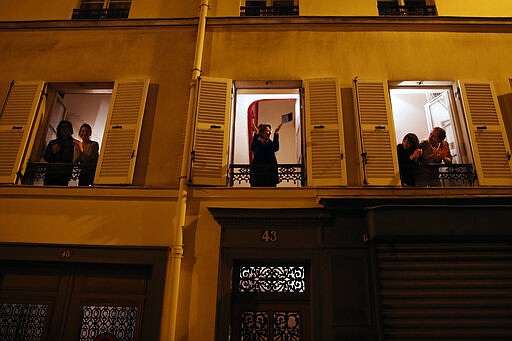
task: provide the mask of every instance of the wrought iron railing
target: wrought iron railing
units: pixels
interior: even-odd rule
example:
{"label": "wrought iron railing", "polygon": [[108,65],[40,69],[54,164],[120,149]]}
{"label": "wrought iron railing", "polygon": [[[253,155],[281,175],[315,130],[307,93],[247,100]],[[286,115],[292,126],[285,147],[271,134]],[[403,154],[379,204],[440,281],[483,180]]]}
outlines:
{"label": "wrought iron railing", "polygon": [[383,2],[379,2],[378,7],[379,15],[384,16],[437,16],[436,6],[422,5],[413,5],[401,6],[394,3]]}
{"label": "wrought iron railing", "polygon": [[[472,164],[424,164],[418,173],[417,180],[417,186],[440,187],[463,186],[473,186],[476,180],[476,176]],[[76,185],[82,172],[91,172],[91,166],[86,166],[77,164],[61,163],[47,163],[33,162],[27,164],[26,170],[21,179],[23,184],[32,185],[43,185],[47,170],[62,171],[68,176],[70,181],[74,181]],[[278,173],[280,183],[287,183],[302,186],[306,186],[306,178],[303,164],[278,164]],[[250,183],[250,164],[231,164],[229,167],[229,185],[233,186]]]}
{"label": "wrought iron railing", "polygon": [[[69,181],[74,182],[74,185],[78,185],[78,180],[82,172],[94,172],[95,166],[90,166],[77,164],[65,163],[55,163],[33,162],[27,164],[25,172],[21,178],[22,184],[31,185],[44,185],[44,180],[48,171],[56,171],[66,177],[69,177]],[[73,186],[73,183],[69,184]]]}
{"label": "wrought iron railing", "polygon": [[73,9],[72,19],[102,19],[100,20],[109,19],[119,19],[128,18],[130,7],[126,8],[117,8],[103,9],[91,8],[83,9],[79,8],[77,9]]}
{"label": "wrought iron railing", "polygon": [[252,6],[240,6],[240,16],[299,16],[299,6],[264,6],[254,5]]}
{"label": "wrought iron railing", "polygon": [[476,176],[472,164],[422,164],[418,174],[416,184],[418,186],[439,187],[462,186],[473,186],[476,180]]}
{"label": "wrought iron railing", "polygon": [[[278,174],[280,183],[286,182],[295,184],[299,186],[305,186],[305,181],[304,166],[301,164],[278,164]],[[229,185],[234,186],[238,184],[250,184],[250,164],[231,164],[229,168]]]}

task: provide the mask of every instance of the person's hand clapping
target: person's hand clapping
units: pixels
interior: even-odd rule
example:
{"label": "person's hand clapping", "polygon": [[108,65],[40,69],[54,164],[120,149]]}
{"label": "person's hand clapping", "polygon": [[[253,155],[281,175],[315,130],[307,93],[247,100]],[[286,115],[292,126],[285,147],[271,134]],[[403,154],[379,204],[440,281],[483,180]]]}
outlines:
{"label": "person's hand clapping", "polygon": [[81,141],[74,139],[73,138],[73,142],[76,147],[78,147],[78,148],[82,153],[83,151],[83,143]]}

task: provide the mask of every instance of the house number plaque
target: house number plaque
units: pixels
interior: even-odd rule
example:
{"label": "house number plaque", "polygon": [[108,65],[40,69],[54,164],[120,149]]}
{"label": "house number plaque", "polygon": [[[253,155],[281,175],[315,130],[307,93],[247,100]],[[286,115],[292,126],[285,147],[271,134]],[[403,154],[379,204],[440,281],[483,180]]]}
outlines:
{"label": "house number plaque", "polygon": [[262,241],[267,242],[276,242],[278,239],[278,234],[276,230],[264,230],[262,233],[261,237]]}

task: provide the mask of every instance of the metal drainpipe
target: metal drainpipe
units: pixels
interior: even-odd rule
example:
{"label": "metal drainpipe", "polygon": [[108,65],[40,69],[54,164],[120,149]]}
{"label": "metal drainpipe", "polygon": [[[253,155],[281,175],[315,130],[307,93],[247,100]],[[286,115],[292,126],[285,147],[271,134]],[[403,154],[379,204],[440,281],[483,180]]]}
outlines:
{"label": "metal drainpipe", "polygon": [[183,150],[181,170],[179,179],[178,204],[176,215],[176,234],[170,257],[170,261],[167,267],[166,286],[166,290],[164,300],[163,316],[165,316],[167,311],[169,318],[167,325],[163,320],[162,327],[161,340],[172,341],[176,340],[176,324],[178,313],[179,281],[180,281],[181,264],[183,255],[183,229],[185,225],[188,189],[188,179],[190,168],[190,149],[192,137],[192,130],[195,117],[195,101],[197,81],[201,75],[201,71],[206,25],[206,21],[209,4],[209,0],[201,0],[200,11],[193,68],[189,93],[189,100]]}

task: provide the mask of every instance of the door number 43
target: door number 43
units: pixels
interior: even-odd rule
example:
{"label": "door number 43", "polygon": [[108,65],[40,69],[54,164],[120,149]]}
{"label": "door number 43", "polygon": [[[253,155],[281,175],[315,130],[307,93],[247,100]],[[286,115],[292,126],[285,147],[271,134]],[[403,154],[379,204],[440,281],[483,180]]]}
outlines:
{"label": "door number 43", "polygon": [[261,237],[262,241],[267,242],[276,242],[278,239],[278,234],[276,230],[265,230],[264,232],[263,230]]}

